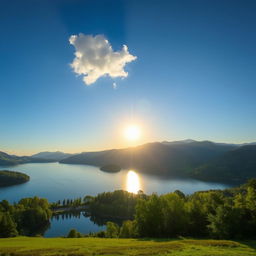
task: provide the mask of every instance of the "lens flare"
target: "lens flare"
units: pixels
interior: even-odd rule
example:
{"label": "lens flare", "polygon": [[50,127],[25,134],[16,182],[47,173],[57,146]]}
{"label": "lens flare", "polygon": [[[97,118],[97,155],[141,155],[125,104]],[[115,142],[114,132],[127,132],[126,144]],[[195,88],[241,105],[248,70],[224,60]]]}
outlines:
{"label": "lens flare", "polygon": [[126,183],[126,189],[127,191],[132,193],[136,193],[140,190],[142,190],[141,185],[140,179],[138,174],[134,171],[133,170],[129,170],[127,174]]}
{"label": "lens flare", "polygon": [[127,127],[124,132],[124,135],[127,140],[134,141],[139,139],[141,134],[141,131],[139,127],[135,125],[131,125]]}

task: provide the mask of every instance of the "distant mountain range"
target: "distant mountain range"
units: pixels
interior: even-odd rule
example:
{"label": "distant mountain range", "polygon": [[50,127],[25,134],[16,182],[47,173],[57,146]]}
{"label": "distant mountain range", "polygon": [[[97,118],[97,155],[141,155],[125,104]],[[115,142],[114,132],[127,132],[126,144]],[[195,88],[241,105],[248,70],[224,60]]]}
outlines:
{"label": "distant mountain range", "polygon": [[170,143],[170,144],[155,142],[157,143],[150,143],[135,147],[122,149],[116,149],[97,152],[88,152],[75,155],[64,159],[60,161],[61,163],[82,164],[101,166],[112,164],[118,165],[124,168],[134,169],[148,173],[163,175],[178,175],[182,176],[187,175],[188,172],[201,164],[205,163],[209,160],[235,148],[234,146],[226,145],[219,145],[208,141],[200,142],[193,141],[188,143]]}
{"label": "distant mountain range", "polygon": [[187,178],[191,177],[199,179],[218,182],[219,181],[231,183],[239,182],[243,182],[249,178],[256,177],[256,160],[256,156],[255,143],[251,143],[246,145],[220,143],[216,143],[209,141],[204,141],[184,140],[182,141],[150,143],[135,147],[122,149],[115,149],[96,152],[88,152],[74,155],[60,161],[61,163],[72,164],[87,164],[101,167],[105,165],[114,164],[126,169],[134,169],[138,171],[159,176],[169,176],[174,177]]}
{"label": "distant mountain range", "polygon": [[44,151],[46,152],[41,152],[33,155],[30,157],[37,159],[43,159],[50,160],[59,161],[68,157],[72,156],[72,154],[66,153],[59,151],[54,152]]}
{"label": "distant mountain range", "polygon": [[27,160],[23,157],[21,157],[10,155],[4,152],[0,152],[0,165],[10,165],[22,163],[26,161]]}
{"label": "distant mountain range", "polygon": [[60,152],[61,151],[51,152],[42,152],[35,154],[31,156],[17,156],[8,154],[0,151],[0,165],[4,166],[21,164],[28,163],[38,163],[53,162],[57,162],[65,158],[72,156],[72,154]]}
{"label": "distant mountain range", "polygon": [[136,171],[164,177],[168,176],[178,178],[194,178],[208,181],[232,183],[241,183],[252,177],[256,177],[256,143],[237,144],[217,143],[209,141],[197,141],[189,139],[187,140],[168,142],[168,141],[149,143],[135,147],[120,149],[114,149],[95,152],[86,152],[78,154],[69,154],[58,151],[54,152],[41,152],[34,155],[21,157],[7,154],[0,151],[0,165],[9,165],[34,162],[58,162],[68,164],[86,164],[100,167],[110,165],[114,165],[119,166],[124,169],[135,169]]}
{"label": "distant mountain range", "polygon": [[5,166],[21,164],[26,163],[36,163],[53,162],[53,160],[47,159],[33,158],[29,156],[20,156],[10,155],[4,152],[0,152],[0,165]]}

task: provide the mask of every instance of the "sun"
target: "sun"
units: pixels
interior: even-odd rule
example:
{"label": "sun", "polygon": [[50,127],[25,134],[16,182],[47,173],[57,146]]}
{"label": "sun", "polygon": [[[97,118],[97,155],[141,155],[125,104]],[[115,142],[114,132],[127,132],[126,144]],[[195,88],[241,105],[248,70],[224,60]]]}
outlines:
{"label": "sun", "polygon": [[124,133],[124,135],[127,140],[134,141],[139,139],[141,135],[141,130],[139,126],[135,125],[129,125],[129,126],[125,128]]}

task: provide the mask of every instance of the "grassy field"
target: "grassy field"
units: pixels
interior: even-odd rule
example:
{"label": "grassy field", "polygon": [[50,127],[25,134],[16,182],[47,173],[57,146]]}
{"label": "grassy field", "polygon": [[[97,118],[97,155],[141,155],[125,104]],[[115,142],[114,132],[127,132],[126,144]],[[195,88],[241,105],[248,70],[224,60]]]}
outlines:
{"label": "grassy field", "polygon": [[0,255],[3,256],[49,256],[70,256],[103,255],[107,256],[122,255],[127,256],[132,255],[149,256],[147,255],[164,256],[246,256],[256,255],[256,242],[239,242],[220,240],[194,240],[190,239],[170,240],[154,240],[146,239],[142,240],[136,239],[112,239],[90,238],[38,238],[19,237],[15,238],[0,239]]}

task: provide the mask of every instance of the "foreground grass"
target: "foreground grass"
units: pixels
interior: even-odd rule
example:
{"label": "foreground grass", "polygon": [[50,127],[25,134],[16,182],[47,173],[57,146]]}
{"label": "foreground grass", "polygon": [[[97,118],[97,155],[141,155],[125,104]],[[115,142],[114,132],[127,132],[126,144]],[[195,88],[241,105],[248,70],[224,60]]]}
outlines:
{"label": "foreground grass", "polygon": [[133,255],[148,256],[152,255],[159,256],[237,256],[247,256],[256,255],[256,241],[252,242],[243,243],[231,241],[219,240],[194,240],[190,239],[170,240],[154,240],[146,239],[142,240],[136,239],[114,239],[92,238],[40,238],[19,237],[13,238],[0,239],[0,255],[3,256],[84,256],[101,255],[110,256],[121,255],[128,256]]}

